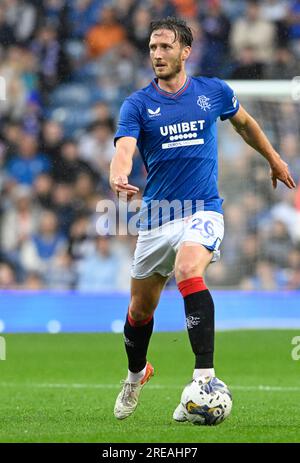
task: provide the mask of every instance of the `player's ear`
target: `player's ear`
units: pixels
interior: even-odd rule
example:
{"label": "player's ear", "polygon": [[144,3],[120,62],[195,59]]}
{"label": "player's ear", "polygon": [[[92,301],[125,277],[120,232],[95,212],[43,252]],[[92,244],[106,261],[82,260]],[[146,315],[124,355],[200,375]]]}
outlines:
{"label": "player's ear", "polygon": [[182,56],[182,60],[185,61],[189,56],[191,52],[191,47],[189,46],[185,46],[183,49]]}

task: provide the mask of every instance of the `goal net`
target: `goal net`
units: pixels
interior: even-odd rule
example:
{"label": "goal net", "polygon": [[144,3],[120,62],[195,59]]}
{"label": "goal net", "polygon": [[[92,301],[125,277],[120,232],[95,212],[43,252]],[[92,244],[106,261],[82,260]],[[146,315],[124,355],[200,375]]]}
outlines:
{"label": "goal net", "polygon": [[234,288],[262,290],[289,289],[300,289],[300,206],[299,195],[300,157],[300,76],[290,81],[228,81],[229,85],[233,88],[240,102],[245,108],[258,122],[275,148],[289,165],[290,170],[298,186],[296,190],[290,190],[279,181],[276,191],[272,187],[268,163],[260,154],[246,144],[241,137],[237,135],[229,122],[220,122],[218,127],[219,133],[219,177],[220,193],[224,200],[225,235],[221,248],[221,260],[208,268],[207,279],[212,288]]}

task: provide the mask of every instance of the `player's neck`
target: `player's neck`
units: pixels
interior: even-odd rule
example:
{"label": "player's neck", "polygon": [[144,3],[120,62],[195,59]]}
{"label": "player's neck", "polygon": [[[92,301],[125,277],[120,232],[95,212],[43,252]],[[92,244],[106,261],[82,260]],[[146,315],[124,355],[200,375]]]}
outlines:
{"label": "player's neck", "polygon": [[170,81],[158,79],[158,86],[163,90],[170,93],[175,93],[179,91],[184,85],[186,83],[187,77],[186,73],[182,72],[172,79]]}

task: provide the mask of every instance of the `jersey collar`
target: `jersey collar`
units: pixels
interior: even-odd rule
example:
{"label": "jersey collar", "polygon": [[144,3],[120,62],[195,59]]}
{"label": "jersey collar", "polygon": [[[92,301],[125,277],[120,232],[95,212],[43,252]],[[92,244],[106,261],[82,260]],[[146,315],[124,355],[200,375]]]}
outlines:
{"label": "jersey collar", "polygon": [[157,92],[160,94],[170,98],[176,98],[183,94],[185,90],[189,87],[190,83],[191,80],[189,76],[188,76],[183,86],[175,93],[168,92],[164,90],[159,87],[157,82],[157,78],[154,78],[151,82]]}

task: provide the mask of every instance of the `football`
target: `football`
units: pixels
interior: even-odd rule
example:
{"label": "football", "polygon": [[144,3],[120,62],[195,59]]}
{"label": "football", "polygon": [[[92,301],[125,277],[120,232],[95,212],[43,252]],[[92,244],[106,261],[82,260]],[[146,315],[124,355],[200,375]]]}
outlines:
{"label": "football", "polygon": [[188,421],[196,425],[217,425],[224,421],[230,414],[232,407],[232,396],[226,384],[216,377],[200,377],[195,380],[191,381],[183,390],[181,398],[181,402],[184,408],[185,415]]}

